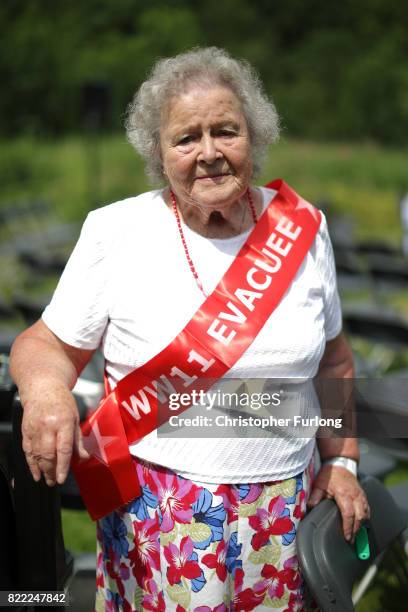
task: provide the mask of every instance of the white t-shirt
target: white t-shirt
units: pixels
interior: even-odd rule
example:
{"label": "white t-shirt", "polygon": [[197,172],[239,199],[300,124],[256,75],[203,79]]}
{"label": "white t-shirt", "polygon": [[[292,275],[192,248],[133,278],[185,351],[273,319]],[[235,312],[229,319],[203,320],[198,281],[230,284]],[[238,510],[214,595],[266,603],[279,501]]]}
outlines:
{"label": "white t-shirt", "polygon": [[[156,190],[97,209],[87,216],[79,240],[62,275],[51,302],[43,313],[43,321],[61,340],[75,347],[93,349],[101,345],[106,361],[106,370],[112,386],[132,370],[146,362],[169,344],[192,317],[204,299],[191,273],[173,214],[164,202],[161,190]],[[341,329],[341,309],[337,291],[333,254],[324,216],[317,236],[285,295],[249,348],[226,374],[225,378],[311,378],[315,375],[327,341],[337,336]],[[142,459],[168,467],[189,478],[206,482],[258,482],[291,477],[305,469],[314,451],[315,438],[286,437],[278,438],[161,438],[155,431],[130,447],[131,452]],[[207,239],[183,225],[186,242],[199,277],[207,293],[212,291],[233,260],[250,231],[228,239]],[[262,188],[265,209],[274,194],[273,190]]]}

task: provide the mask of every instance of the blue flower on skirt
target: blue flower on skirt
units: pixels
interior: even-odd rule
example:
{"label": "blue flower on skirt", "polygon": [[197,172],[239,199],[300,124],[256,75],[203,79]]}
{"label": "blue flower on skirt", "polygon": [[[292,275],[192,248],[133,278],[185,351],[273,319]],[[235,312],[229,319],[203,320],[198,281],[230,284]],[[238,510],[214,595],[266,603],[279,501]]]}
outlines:
{"label": "blue flower on skirt", "polygon": [[[292,525],[290,529],[290,530],[283,534],[282,535],[282,545],[286,546],[292,543],[296,535],[296,528],[292,521]],[[286,517],[290,518],[290,511],[289,509],[285,507],[284,511],[282,512],[281,517]]]}
{"label": "blue flower on skirt", "polygon": [[[202,571],[200,576],[191,580],[191,587],[193,592],[198,592],[205,586],[206,582],[206,580],[204,576],[204,572]],[[190,561],[194,561],[198,562],[198,557],[197,553],[193,552],[189,557],[188,560]]]}
{"label": "blue flower on skirt", "polygon": [[118,610],[123,606],[124,600],[119,594],[114,592],[109,589],[106,589],[106,599],[108,603],[107,604],[107,610]]}
{"label": "blue flower on skirt", "polygon": [[237,532],[232,533],[228,543],[225,562],[228,572],[234,577],[236,568],[242,568],[242,560],[238,558],[241,553],[242,544],[237,544]]}
{"label": "blue flower on skirt", "polygon": [[236,486],[239,492],[239,497],[241,501],[247,496],[250,490],[250,485],[248,484],[240,484]]}
{"label": "blue flower on skirt", "polygon": [[196,502],[192,505],[193,513],[193,517],[196,523],[202,523],[208,526],[211,531],[211,535],[204,540],[200,541],[193,541],[194,547],[203,550],[208,547],[211,542],[220,541],[223,536],[223,526],[226,516],[226,512],[222,503],[217,506],[212,507],[213,495],[207,489],[203,488]]}
{"label": "blue flower on skirt", "polygon": [[295,492],[293,496],[287,497],[284,498],[287,504],[294,504],[296,501],[296,497],[298,493],[302,490],[303,486],[303,483],[302,472],[295,477],[296,479],[296,485]]}
{"label": "blue flower on skirt", "polygon": [[105,558],[108,551],[111,547],[118,556],[127,556],[129,547],[129,544],[126,538],[127,534],[127,528],[124,521],[114,512],[109,515],[100,521],[102,529],[103,535]]}
{"label": "blue flower on skirt", "polygon": [[258,499],[262,492],[263,487],[258,483],[252,483],[248,484],[240,484],[236,485],[239,494],[239,498],[241,502],[246,503],[252,503]]}
{"label": "blue flower on skirt", "polygon": [[282,535],[282,543],[285,547],[286,546],[292,543],[296,535],[296,530],[295,526],[293,526],[290,531]]}
{"label": "blue flower on skirt", "polygon": [[127,512],[137,515],[135,516],[140,520],[145,520],[150,518],[148,511],[148,507],[153,509],[158,507],[158,499],[150,490],[149,485],[144,485],[142,488],[142,494],[127,505]]}

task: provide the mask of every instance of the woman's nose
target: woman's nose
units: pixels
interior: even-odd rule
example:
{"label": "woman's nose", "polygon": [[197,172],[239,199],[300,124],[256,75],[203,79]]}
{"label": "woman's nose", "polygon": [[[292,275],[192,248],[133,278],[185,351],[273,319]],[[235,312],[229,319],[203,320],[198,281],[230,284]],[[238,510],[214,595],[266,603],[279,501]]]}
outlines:
{"label": "woman's nose", "polygon": [[198,157],[198,161],[205,161],[208,165],[212,163],[222,156],[222,154],[217,148],[215,139],[210,135],[203,135],[201,142],[201,150]]}

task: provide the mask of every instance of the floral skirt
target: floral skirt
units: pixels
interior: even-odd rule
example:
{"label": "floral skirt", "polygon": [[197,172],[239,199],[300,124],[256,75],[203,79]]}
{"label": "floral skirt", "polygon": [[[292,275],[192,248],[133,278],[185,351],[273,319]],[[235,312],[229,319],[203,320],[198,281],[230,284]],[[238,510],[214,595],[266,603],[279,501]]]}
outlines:
{"label": "floral skirt", "polygon": [[209,484],[188,480],[165,468],[135,459],[135,465],[142,488],[142,495],[98,522],[97,592],[96,612],[170,611],[179,612],[234,612],[254,610],[297,611],[304,610],[304,590],[296,555],[295,542],[297,526],[304,514],[313,476],[313,461],[303,473],[286,480],[252,484]]}

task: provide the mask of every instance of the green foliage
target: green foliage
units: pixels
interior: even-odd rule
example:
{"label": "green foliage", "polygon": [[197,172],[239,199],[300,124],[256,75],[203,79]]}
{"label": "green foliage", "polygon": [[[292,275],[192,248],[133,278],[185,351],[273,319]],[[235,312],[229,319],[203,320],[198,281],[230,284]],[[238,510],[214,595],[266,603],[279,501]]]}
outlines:
{"label": "green foliage", "polygon": [[118,128],[122,121],[123,113],[135,90],[144,79],[157,58],[174,54],[197,45],[217,45],[227,48],[235,55],[246,58],[258,68],[269,92],[275,99],[285,127],[291,135],[317,139],[369,139],[384,143],[404,144],[408,126],[408,78],[406,44],[408,5],[398,0],[375,0],[332,2],[321,0],[223,0],[208,0],[204,4],[188,0],[158,0],[147,2],[140,0],[58,0],[8,0],[0,4],[0,32],[2,43],[0,58],[0,76],[3,88],[0,104],[0,134],[9,135],[20,132],[58,134],[83,129],[82,93],[84,84],[93,82],[106,83],[111,93],[111,110],[107,127]]}
{"label": "green foliage", "polygon": [[[69,136],[57,141],[49,139],[21,138],[0,141],[0,177],[2,184],[0,207],[26,199],[44,199],[52,203],[57,214],[67,220],[83,220],[88,210],[151,188],[145,176],[142,161],[126,141],[124,133],[89,140],[76,136]],[[345,212],[355,218],[357,234],[386,239],[397,242],[400,238],[400,226],[397,203],[398,194],[407,188],[406,165],[406,152],[400,150],[371,145],[329,144],[295,141],[284,138],[279,144],[271,148],[263,175],[259,179],[260,185],[280,176],[311,201],[330,200],[332,212]]]}

